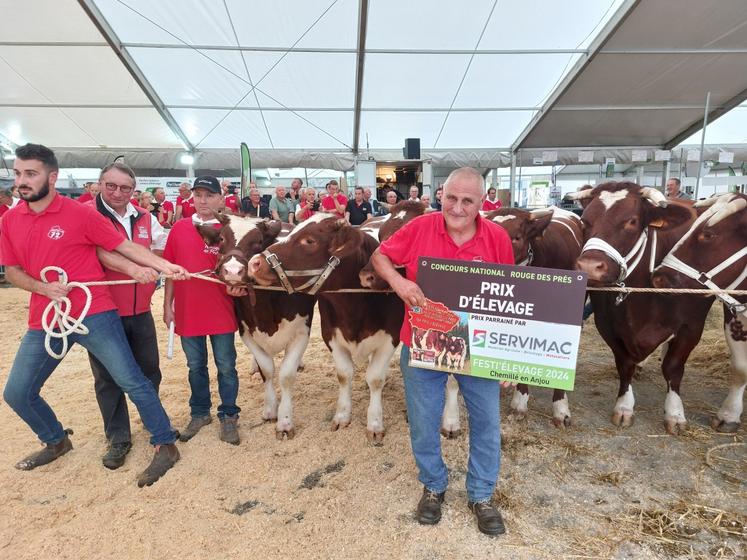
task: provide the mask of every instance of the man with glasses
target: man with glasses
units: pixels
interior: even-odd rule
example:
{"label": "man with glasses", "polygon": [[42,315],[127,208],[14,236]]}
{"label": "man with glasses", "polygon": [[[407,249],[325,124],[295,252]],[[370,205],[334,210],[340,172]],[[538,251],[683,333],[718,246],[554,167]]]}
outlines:
{"label": "man with glasses", "polygon": [[[70,317],[79,317],[87,304],[83,289],[73,289],[52,272],[43,282],[41,270],[49,266],[56,266],[67,272],[68,281],[87,282],[104,280],[105,276],[97,255],[97,248],[118,253],[139,264],[152,267],[177,279],[186,279],[189,275],[185,269],[157,258],[145,248],[128,240],[93,208],[56,194],[55,185],[59,170],[55,154],[43,145],[27,144],[16,149],[14,164],[15,181],[22,199],[27,202],[4,215],[0,240],[0,258],[6,267],[8,280],[18,287],[32,292],[29,309],[29,327],[18,350],[4,390],[4,399],[35,433],[45,446],[16,464],[17,469],[30,470],[52,462],[72,449],[69,430],[65,430],[50,407],[40,395],[41,389],[61,361],[47,353],[42,322],[43,311],[51,301],[69,300]],[[150,433],[155,452],[152,462],[137,478],[140,487],[154,483],[178,461],[179,453],[175,444],[176,434],[152,384],[145,376],[135,360],[129,347],[115,303],[107,286],[90,286],[91,298],[86,317],[82,322],[87,334],[75,332],[68,336],[69,343],[79,343],[96,357],[137,407],[144,425]],[[111,191],[119,190],[126,200],[135,182],[118,181],[105,187]],[[60,355],[64,348],[62,339],[52,338],[49,343],[52,351]]]}
{"label": "man with glasses", "polygon": [[[144,268],[115,255],[101,254],[107,280],[124,280],[132,278],[140,280],[138,284],[110,285],[110,293],[117,307],[124,332],[136,362],[158,392],[161,376],[155,324],[150,308],[158,274],[151,268]],[[133,242],[159,255],[164,251],[167,235],[153,214],[136,208],[128,201],[136,183],[134,171],[125,164],[115,162],[102,169],[99,181],[103,188],[98,196],[90,204],[107,219],[111,226]],[[132,445],[129,415],[124,393],[101,362],[89,351],[89,359],[93,373],[96,396],[101,413],[109,449],[102,459],[104,466],[110,469],[117,469],[123,465]]]}

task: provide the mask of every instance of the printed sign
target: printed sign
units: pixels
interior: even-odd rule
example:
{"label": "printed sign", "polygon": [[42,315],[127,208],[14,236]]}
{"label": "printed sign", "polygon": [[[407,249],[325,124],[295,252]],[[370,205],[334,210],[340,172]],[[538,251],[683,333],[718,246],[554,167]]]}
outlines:
{"label": "printed sign", "polygon": [[411,366],[566,390],[573,390],[587,276],[582,272],[429,258],[424,256],[419,263],[418,282],[428,300],[425,308],[412,308],[410,315],[412,334],[410,360]]}

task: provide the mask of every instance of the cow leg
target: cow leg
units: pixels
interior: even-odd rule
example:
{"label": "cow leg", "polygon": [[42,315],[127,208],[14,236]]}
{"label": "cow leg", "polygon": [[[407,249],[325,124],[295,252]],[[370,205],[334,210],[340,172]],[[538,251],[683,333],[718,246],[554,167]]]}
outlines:
{"label": "cow leg", "polygon": [[336,366],[339,385],[339,391],[336,412],[332,422],[332,430],[334,431],[348,426],[351,421],[352,397],[352,381],[355,367],[349,350],[337,341],[337,336],[330,341],[329,345],[332,351],[332,355]]}
{"label": "cow leg", "polygon": [[564,390],[556,389],[553,392],[553,401],[552,405],[553,409],[553,425],[558,428],[571,427],[571,414],[569,409],[567,393]]}
{"label": "cow leg", "polygon": [[529,390],[527,384],[518,384],[514,390],[510,404],[511,414],[516,419],[521,420],[525,419],[528,411]]}
{"label": "cow leg", "polygon": [[631,382],[637,364],[626,355],[623,356],[615,352],[615,359],[618,371],[619,379],[619,386],[618,397],[612,415],[612,423],[620,427],[628,427],[633,424],[635,399]]}
{"label": "cow leg", "polygon": [[677,435],[685,430],[687,425],[684,408],[680,395],[680,386],[684,371],[684,365],[692,349],[697,343],[699,337],[693,342],[690,338],[683,336],[677,336],[669,342],[666,354],[662,363],[662,372],[667,383],[668,390],[665,400],[665,410],[664,419],[667,432],[673,435]]}
{"label": "cow leg", "polygon": [[242,341],[252,354],[254,360],[258,367],[259,372],[263,379],[264,393],[264,406],[262,416],[263,421],[274,421],[277,417],[278,404],[273,382],[275,367],[273,358],[267,354],[264,350],[255,343],[249,332],[245,331],[241,336]]}
{"label": "cow leg", "polygon": [[279,381],[281,396],[277,411],[276,438],[282,440],[285,435],[289,439],[294,438],[295,432],[292,416],[293,407],[292,402],[292,393],[297,374],[302,357],[308,343],[309,337],[308,332],[307,334],[298,336],[291,341],[285,349],[284,357],[279,370]]}
{"label": "cow leg", "polygon": [[731,366],[730,387],[728,395],[721,405],[712,423],[713,428],[720,432],[734,433],[739,429],[741,416],[743,409],[743,397],[747,383],[747,341],[741,340],[734,340],[732,328],[733,318],[725,326],[725,337],[731,353]]}
{"label": "cow leg", "polygon": [[369,363],[366,374],[366,380],[369,388],[370,398],[367,414],[367,440],[375,445],[382,445],[385,432],[383,416],[382,394],[386,379],[386,375],[395,347],[391,344],[380,345],[369,357]]}
{"label": "cow leg", "polygon": [[447,379],[446,390],[446,397],[441,427],[440,431],[441,435],[449,439],[453,439],[457,438],[461,435],[459,411],[458,396],[459,387],[454,375],[449,375]]}

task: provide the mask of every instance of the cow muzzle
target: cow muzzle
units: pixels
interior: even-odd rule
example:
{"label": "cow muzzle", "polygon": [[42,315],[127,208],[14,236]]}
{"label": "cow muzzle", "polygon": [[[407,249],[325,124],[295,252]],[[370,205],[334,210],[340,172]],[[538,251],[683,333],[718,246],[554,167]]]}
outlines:
{"label": "cow muzzle", "polygon": [[620,267],[600,251],[588,251],[577,259],[576,264],[576,269],[581,271],[587,273],[589,282],[593,284],[603,285],[614,284],[620,276]]}

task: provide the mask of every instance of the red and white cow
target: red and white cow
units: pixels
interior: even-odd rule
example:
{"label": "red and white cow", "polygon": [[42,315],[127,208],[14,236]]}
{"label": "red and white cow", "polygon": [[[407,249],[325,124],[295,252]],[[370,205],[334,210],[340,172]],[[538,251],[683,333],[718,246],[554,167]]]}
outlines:
{"label": "red and white cow", "polygon": [[[651,273],[693,223],[695,214],[692,208],[668,200],[658,191],[629,182],[608,182],[568,197],[582,201],[585,244],[577,263],[578,269],[587,272],[590,286],[624,285],[634,287],[651,287]],[[686,426],[683,404],[679,394],[685,362],[701,336],[707,314],[714,299],[696,296],[632,293],[624,297],[608,292],[591,292],[596,328],[614,354],[620,380],[619,391],[612,417],[613,424],[626,427],[633,423],[635,402],[631,381],[636,366],[642,362],[663,343],[669,343],[662,362],[662,370],[668,389],[664,405],[666,430],[675,435]]]}
{"label": "red and white cow", "polygon": [[[220,255],[215,272],[227,285],[245,287],[250,291],[245,297],[235,298],[240,337],[252,354],[264,382],[264,406],[262,418],[267,421],[276,420],[276,435],[280,440],[285,436],[291,439],[295,434],[292,411],[292,391],[301,361],[309,340],[315,298],[302,294],[290,295],[282,291],[253,290],[250,279],[246,273],[248,260],[288,233],[290,228],[283,229],[280,222],[262,219],[221,214],[217,216],[222,227],[218,229],[208,226],[197,226],[207,244],[220,244]],[[284,355],[277,371],[281,395],[278,403],[273,381],[275,370],[274,357],[283,351]]]}
{"label": "red and white cow", "polygon": [[[574,213],[555,207],[551,207],[531,212],[514,208],[503,208],[486,214],[486,218],[496,222],[506,230],[511,240],[516,265],[573,270],[580,254],[583,241],[583,226],[580,219]],[[566,391],[555,389],[552,396],[553,416],[553,424],[557,427],[566,427],[571,425],[571,415]],[[510,406],[514,415],[521,419],[526,416],[528,409],[529,389],[526,384],[518,384],[514,391]]]}
{"label": "red and white cow", "polygon": [[459,371],[463,370],[467,352],[467,346],[463,338],[454,336],[449,336],[446,344],[444,365],[450,369],[453,369]]}
{"label": "red and white cow", "polygon": [[[747,290],[747,196],[731,193],[696,203],[696,207],[707,207],[662,262],[653,275],[653,285],[662,288],[698,288],[718,290]],[[711,423],[716,430],[732,433],[739,429],[743,407],[743,400],[747,379],[747,296],[734,296],[724,294],[717,296],[723,301],[725,338],[731,354],[731,376],[729,392]]]}
{"label": "red and white cow", "polygon": [[337,370],[340,388],[336,410],[333,420],[333,429],[348,426],[351,421],[351,385],[356,363],[367,363],[366,379],[371,393],[367,416],[367,438],[374,443],[381,443],[385,433],[383,416],[382,393],[390,360],[399,342],[399,333],[404,315],[404,307],[397,295],[390,293],[333,293],[341,289],[360,289],[359,274],[379,244],[372,236],[333,216],[318,214],[299,224],[283,241],[272,245],[261,255],[255,255],[249,262],[249,273],[259,285],[272,286],[285,285],[289,291],[306,291],[318,289],[317,293],[323,340],[332,353]]}

